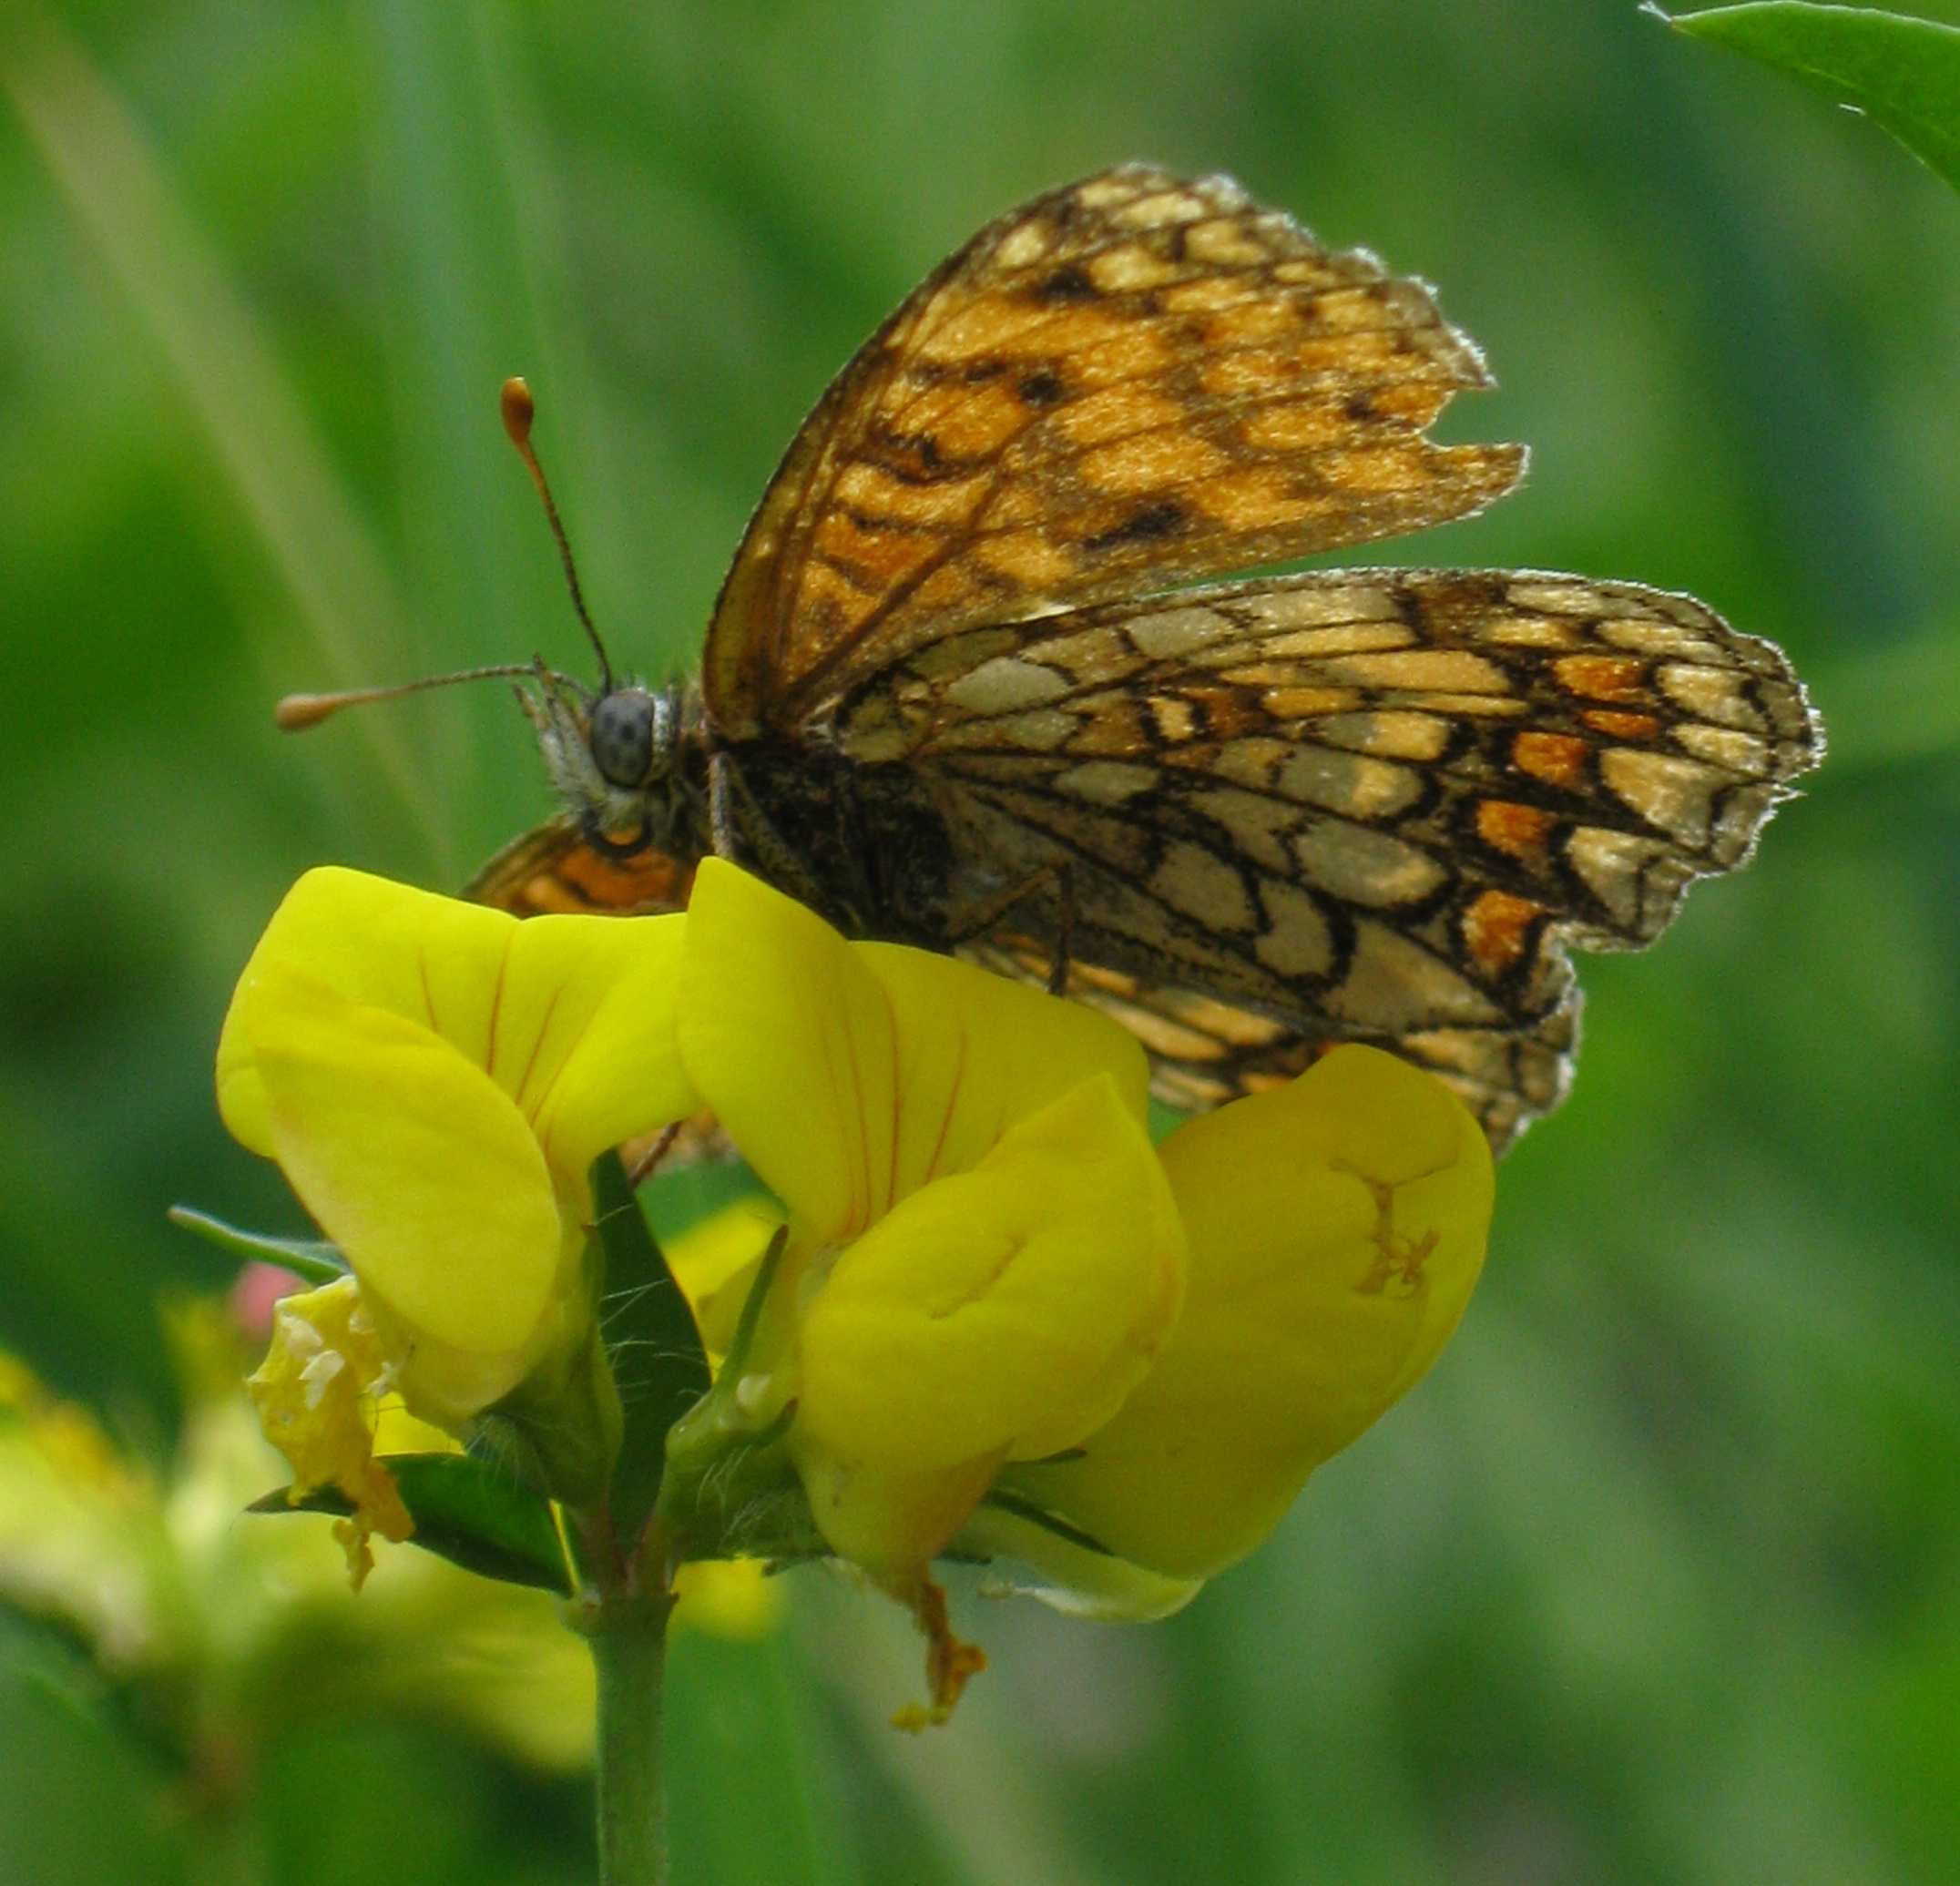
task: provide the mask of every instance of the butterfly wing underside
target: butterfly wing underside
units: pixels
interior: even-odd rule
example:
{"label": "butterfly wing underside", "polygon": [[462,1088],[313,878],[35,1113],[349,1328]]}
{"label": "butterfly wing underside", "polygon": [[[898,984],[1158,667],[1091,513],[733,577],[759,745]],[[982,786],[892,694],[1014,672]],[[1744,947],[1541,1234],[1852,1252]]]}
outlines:
{"label": "butterfly wing underside", "polygon": [[843,749],[864,760],[902,759],[932,783],[960,851],[1040,886],[1016,914],[1032,935],[984,946],[999,968],[1045,975],[1065,923],[1056,865],[1070,879],[1072,991],[1126,1020],[1154,1052],[1165,1098],[1207,1104],[1288,1076],[1337,1039],[1377,1040],[1450,1079],[1500,1144],[1563,1095],[1578,1007],[1567,947],[1640,948],[1661,933],[1693,879],[1741,864],[1792,779],[1816,762],[1822,736],[1787,663],[1773,645],[1737,633],[1694,599],[1630,585],[1525,572],[1368,570],[1306,575],[1058,615],[1006,635],[982,629],[931,646],[863,687],[838,715]]}
{"label": "butterfly wing underside", "polygon": [[684,909],[693,873],[690,863],[653,849],[625,859],[607,856],[588,842],[577,819],[564,815],[522,835],[490,858],[464,889],[464,897],[525,916],[552,913],[638,914]]}
{"label": "butterfly wing underside", "polygon": [[[1515,484],[1525,459],[1517,445],[1434,445],[1424,433],[1455,392],[1490,383],[1475,344],[1443,320],[1428,290],[1357,250],[1334,252],[1231,183],[1129,164],[1041,196],[993,223],[934,272],[848,363],[794,438],[740,545],[710,619],[701,683],[709,747],[818,745],[866,765],[904,764],[946,822],[954,882],[978,893],[1037,887],[965,953],[1037,980],[1066,956],[1070,992],[1121,1018],[1149,1047],[1164,1098],[1200,1106],[1289,1077],[1335,1040],[1379,1041],[1450,1080],[1500,1147],[1564,1094],[1579,1004],[1566,947],[1638,947],[1660,933],[1692,878],[1738,864],[1791,779],[1815,762],[1822,737],[1781,656],[1688,598],[1625,585],[1514,572],[1348,571],[1163,594],[1169,586],[1404,532],[1475,512]],[[692,880],[688,859],[603,855],[565,818],[513,844],[480,873],[471,893],[518,911],[676,909]]]}

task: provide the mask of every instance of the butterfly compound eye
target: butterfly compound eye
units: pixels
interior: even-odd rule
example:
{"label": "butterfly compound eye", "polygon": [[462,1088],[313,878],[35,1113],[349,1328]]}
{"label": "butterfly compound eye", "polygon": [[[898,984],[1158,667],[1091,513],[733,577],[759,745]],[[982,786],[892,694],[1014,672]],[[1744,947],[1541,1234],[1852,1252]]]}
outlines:
{"label": "butterfly compound eye", "polygon": [[658,707],[656,697],[646,689],[634,688],[617,690],[603,697],[593,710],[589,740],[593,760],[602,776],[612,785],[630,789],[647,784],[653,766],[654,729]]}

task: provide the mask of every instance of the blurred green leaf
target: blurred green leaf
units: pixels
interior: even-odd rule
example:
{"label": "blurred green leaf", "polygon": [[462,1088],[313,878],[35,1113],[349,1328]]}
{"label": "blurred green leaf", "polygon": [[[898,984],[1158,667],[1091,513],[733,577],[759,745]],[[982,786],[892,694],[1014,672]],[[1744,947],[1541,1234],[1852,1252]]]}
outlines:
{"label": "blurred green leaf", "polygon": [[669,1650],[667,1711],[672,1727],[667,1755],[674,1886],[708,1886],[708,1881],[769,1881],[775,1886],[836,1886],[862,1873],[842,1861],[841,1831],[812,1780],[808,1733],[812,1702],[781,1631],[747,1642],[683,1628]]}
{"label": "blurred green leaf", "polygon": [[55,1886],[92,1886],[102,1881],[122,1879],[172,1882],[186,1877],[182,1819],[168,1814],[159,1770],[153,1768],[118,1715],[106,1679],[77,1654],[0,1607],[0,1744],[8,1753],[0,1765],[0,1879]]}
{"label": "blurred green leaf", "polygon": [[[429,1453],[384,1456],[416,1528],[411,1542],[478,1575],[566,1595],[569,1587],[565,1555],[548,1502],[518,1485],[486,1463],[466,1454]],[[307,1512],[349,1516],[353,1509],[344,1495],[329,1486],[291,1502],[286,1489],[276,1490],[251,1503],[248,1511],[261,1514]]]}
{"label": "blurred green leaf", "polygon": [[351,1272],[337,1247],[328,1241],[291,1239],[243,1230],[192,1208],[174,1205],[165,1215],[169,1222],[198,1236],[238,1259],[242,1263],[261,1260],[291,1270],[315,1287],[330,1284]]}
{"label": "blurred green leaf", "polygon": [[1754,0],[1751,3],[1676,16],[1653,9],[1679,31],[1732,48],[1795,77],[1842,103],[1866,113],[1955,189],[1960,189],[1960,28],[1871,9],[1803,4],[1802,0]]}

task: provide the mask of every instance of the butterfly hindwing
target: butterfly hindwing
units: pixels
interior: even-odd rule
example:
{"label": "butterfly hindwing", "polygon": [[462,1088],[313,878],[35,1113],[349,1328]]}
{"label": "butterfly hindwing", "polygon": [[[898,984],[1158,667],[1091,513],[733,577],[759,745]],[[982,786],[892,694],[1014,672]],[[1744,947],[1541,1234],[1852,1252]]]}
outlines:
{"label": "butterfly hindwing", "polygon": [[[1353,571],[1220,586],[1137,605],[1106,607],[936,642],[862,688],[838,715],[842,749],[868,762],[900,760],[929,779],[962,854],[1036,886],[1016,919],[1056,948],[1170,993],[1156,1013],[1211,1000],[1261,1014],[1281,1036],[1434,1041],[1422,1056],[1475,1064],[1466,1078],[1500,1083],[1506,1063],[1466,1050],[1462,1036],[1536,1041],[1537,1060],[1564,1053],[1574,992],[1564,946],[1640,947],[1660,933],[1693,878],[1737,865],[1793,777],[1815,762],[1821,736],[1781,653],[1733,630],[1693,599],[1633,586],[1525,572]],[[1514,1078],[1555,1099],[1560,1077],[1519,1062]],[[1271,1055],[1271,1041],[1232,1041],[1236,1056]]]}

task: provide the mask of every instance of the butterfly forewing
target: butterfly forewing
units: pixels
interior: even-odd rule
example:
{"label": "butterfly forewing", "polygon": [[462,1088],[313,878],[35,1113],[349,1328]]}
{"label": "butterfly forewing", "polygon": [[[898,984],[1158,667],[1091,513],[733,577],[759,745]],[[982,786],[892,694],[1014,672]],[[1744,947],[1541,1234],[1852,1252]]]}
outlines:
{"label": "butterfly forewing", "polygon": [[711,721],[729,739],[802,727],[839,694],[920,646],[977,624],[1006,622],[1421,527],[1479,509],[1516,483],[1525,456],[1516,445],[1436,446],[1421,433],[1455,391],[1489,383],[1475,347],[1443,321],[1427,290],[1358,251],[1330,253],[1282,213],[1261,208],[1227,178],[1186,179],[1130,165],[1041,197],[991,225],[931,277],[846,367],[789,450],[738,552],[709,627],[703,684]]}

